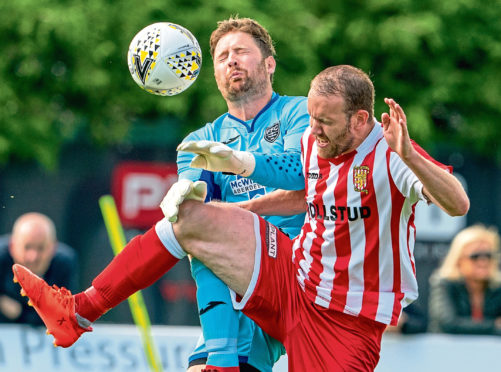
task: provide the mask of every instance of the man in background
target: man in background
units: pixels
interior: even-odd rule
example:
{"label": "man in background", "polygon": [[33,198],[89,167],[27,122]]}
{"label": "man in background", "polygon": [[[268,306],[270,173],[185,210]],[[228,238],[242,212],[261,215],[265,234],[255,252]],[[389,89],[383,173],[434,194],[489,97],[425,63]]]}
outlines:
{"label": "man in background", "polygon": [[53,221],[45,215],[39,213],[31,212],[22,215],[15,221],[11,234],[0,237],[0,323],[22,323],[34,325],[42,325],[43,323],[32,307],[30,307],[20,294],[19,287],[12,281],[11,268],[14,263],[22,264],[47,281],[50,285],[54,284],[71,289],[77,288],[78,274],[78,266],[75,252],[65,244],[57,242],[56,231]]}

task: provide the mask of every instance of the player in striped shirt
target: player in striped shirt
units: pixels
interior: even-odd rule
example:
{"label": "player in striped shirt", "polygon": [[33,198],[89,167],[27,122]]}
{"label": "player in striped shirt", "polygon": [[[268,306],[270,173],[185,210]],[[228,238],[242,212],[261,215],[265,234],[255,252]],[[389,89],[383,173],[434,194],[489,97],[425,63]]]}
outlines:
{"label": "player in striped shirt", "polygon": [[[21,266],[14,265],[14,274],[59,345],[71,345],[83,332],[89,331],[87,319],[92,321],[139,289],[146,287],[188,254],[195,256],[232,288],[234,305],[254,320],[269,334],[284,343],[288,354],[290,371],[333,371],[350,370],[373,371],[378,362],[381,336],[387,324],[395,324],[402,308],[417,296],[413,257],[414,231],[413,218],[415,205],[420,200],[433,202],[452,215],[466,214],[470,202],[458,180],[409,140],[404,112],[394,100],[386,99],[391,111],[382,115],[382,128],[373,118],[374,89],[368,75],[350,66],[336,66],[323,71],[313,80],[308,97],[310,124],[302,139],[302,159],[305,181],[303,191],[278,191],[242,204],[260,214],[293,214],[307,210],[307,216],[300,235],[293,241],[264,219],[241,208],[222,203],[202,203],[206,193],[205,183],[182,180],[172,187],[163,202],[162,209],[167,216],[144,234],[133,239],[93,282],[89,289],[74,296],[49,286]],[[257,168],[272,170],[275,166],[273,160],[266,156],[233,150],[217,143],[191,150],[199,154],[196,163],[210,170],[252,175]]]}

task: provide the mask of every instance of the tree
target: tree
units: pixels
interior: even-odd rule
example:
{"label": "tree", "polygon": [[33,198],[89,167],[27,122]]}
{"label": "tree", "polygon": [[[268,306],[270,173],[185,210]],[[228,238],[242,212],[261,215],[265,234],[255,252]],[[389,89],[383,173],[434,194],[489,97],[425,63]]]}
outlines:
{"label": "tree", "polygon": [[[225,112],[225,105],[216,88],[209,51],[209,37],[217,21],[233,14],[255,18],[269,30],[276,43],[278,65],[275,80],[275,91],[289,95],[306,95],[311,77],[325,67],[335,64],[353,64],[369,72],[375,81],[377,117],[385,108],[381,98],[391,96],[398,100],[407,112],[412,136],[428,148],[439,142],[453,141],[464,147],[501,160],[501,148],[497,144],[501,129],[495,122],[500,115],[501,59],[501,9],[494,0],[390,1],[386,0],[324,1],[235,0],[218,2],[153,0],[139,4],[130,0],[111,2],[102,0],[72,1],[38,0],[21,0],[14,2],[3,2],[0,6],[0,40],[3,52],[0,61],[0,162],[6,163],[14,159],[33,159],[48,167],[56,166],[60,147],[73,141],[88,141],[100,146],[120,143],[126,138],[132,122],[140,120],[148,131],[148,123],[175,118],[183,124],[184,134]],[[158,21],[169,21],[188,27],[198,39],[203,50],[202,71],[196,83],[184,93],[174,97],[160,97],[148,94],[137,87],[129,76],[126,59],[128,45],[135,33],[146,25]]]}

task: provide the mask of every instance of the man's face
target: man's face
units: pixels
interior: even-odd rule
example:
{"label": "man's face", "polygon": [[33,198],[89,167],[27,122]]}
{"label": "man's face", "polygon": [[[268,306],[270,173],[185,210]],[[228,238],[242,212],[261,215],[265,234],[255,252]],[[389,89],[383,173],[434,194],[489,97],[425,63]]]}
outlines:
{"label": "man's face", "polygon": [[321,158],[332,158],[354,149],[355,138],[352,132],[352,124],[347,118],[344,109],[344,99],[340,96],[336,95],[324,96],[315,94],[310,91],[308,98],[308,110],[310,117],[310,121],[311,133],[316,139],[318,154]]}
{"label": "man's face", "polygon": [[249,34],[242,32],[232,32],[223,36],[218,42],[214,51],[214,73],[218,88],[225,99],[231,101],[236,101],[243,100],[247,97],[262,94],[269,86],[271,89],[270,74],[274,73],[275,64],[270,62],[274,62],[273,57],[263,58],[261,51],[254,40]]}
{"label": "man's face", "polygon": [[43,275],[47,270],[54,253],[55,242],[48,238],[47,230],[40,226],[26,224],[19,227],[19,228],[12,236],[10,244],[10,251],[14,261],[16,263],[22,264],[38,275]]}

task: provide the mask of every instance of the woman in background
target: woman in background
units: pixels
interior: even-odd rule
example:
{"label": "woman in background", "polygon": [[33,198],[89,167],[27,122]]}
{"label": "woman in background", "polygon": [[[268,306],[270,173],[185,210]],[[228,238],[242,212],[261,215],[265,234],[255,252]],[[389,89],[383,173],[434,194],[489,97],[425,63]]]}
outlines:
{"label": "woman in background", "polygon": [[496,230],[482,225],[474,225],[459,232],[453,240],[449,251],[442,265],[431,278],[429,308],[430,309],[430,331],[459,334],[492,334],[501,335],[501,275],[499,269],[499,250],[500,238]]}

